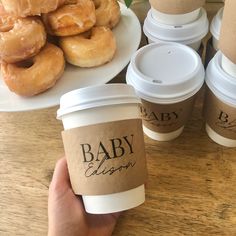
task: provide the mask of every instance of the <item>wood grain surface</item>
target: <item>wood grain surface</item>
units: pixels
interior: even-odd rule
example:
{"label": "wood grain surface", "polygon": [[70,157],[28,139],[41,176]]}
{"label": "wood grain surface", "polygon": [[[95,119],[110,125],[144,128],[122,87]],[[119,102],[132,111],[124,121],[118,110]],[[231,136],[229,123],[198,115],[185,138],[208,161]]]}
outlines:
{"label": "wood grain surface", "polygon": [[[236,149],[225,148],[216,144],[208,138],[204,130],[204,124],[201,116],[203,91],[201,92],[191,119],[187,125],[182,136],[174,141],[165,143],[159,143],[145,137],[149,175],[147,186],[146,204],[126,212],[121,216],[114,232],[115,236],[121,236],[182,235],[204,235],[231,236],[236,235]],[[55,119],[57,107],[48,109],[37,111],[17,113],[0,113],[0,236],[8,236],[21,235],[28,236],[47,235],[47,206],[48,188],[56,160],[63,155],[63,147],[61,139],[62,124]],[[142,22],[148,7],[137,4],[132,6],[139,16]],[[222,5],[218,3],[209,3],[207,7],[210,17],[215,14],[216,10]],[[124,70],[114,81],[124,81]]]}

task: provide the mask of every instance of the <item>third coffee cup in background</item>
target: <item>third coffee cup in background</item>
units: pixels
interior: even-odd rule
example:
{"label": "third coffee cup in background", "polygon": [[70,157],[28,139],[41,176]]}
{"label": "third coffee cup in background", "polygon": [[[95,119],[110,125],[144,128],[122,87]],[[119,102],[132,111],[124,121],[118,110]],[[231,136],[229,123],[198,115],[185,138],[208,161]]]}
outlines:
{"label": "third coffee cup in background", "polygon": [[221,28],[222,20],[224,8],[222,7],[217,13],[214,17],[211,23],[210,27],[210,31],[212,35],[212,45],[216,52],[217,50],[218,52],[218,45],[220,36],[220,32]]}
{"label": "third coffee cup in background", "polygon": [[219,51],[212,60],[209,64],[207,69],[206,76],[207,89],[205,101],[204,111],[204,115],[206,122],[206,130],[210,138],[219,144],[229,147],[236,147],[236,89],[236,79],[224,71],[221,65],[222,58],[223,54]]}
{"label": "third coffee cup in background", "polygon": [[225,2],[224,11],[222,17],[222,21],[219,40],[218,46],[222,53],[221,61],[221,65],[225,72],[226,72],[230,75],[236,79],[236,52],[235,47],[236,37],[236,33],[235,29],[236,25],[236,17],[235,13],[236,5],[236,1],[230,0]]}

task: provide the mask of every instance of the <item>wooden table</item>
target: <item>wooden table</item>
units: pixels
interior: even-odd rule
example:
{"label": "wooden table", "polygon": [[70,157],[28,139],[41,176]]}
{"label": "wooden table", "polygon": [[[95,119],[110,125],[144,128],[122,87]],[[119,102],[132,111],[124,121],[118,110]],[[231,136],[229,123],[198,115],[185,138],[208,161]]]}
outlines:
{"label": "wooden table", "polygon": [[[182,136],[174,141],[167,143],[159,143],[145,137],[149,175],[149,179],[147,187],[147,199],[145,204],[124,214],[120,219],[113,235],[133,235],[137,236],[166,235],[208,235],[231,236],[236,235],[236,149],[230,149],[222,147],[212,142],[207,136],[204,130],[204,124],[201,116],[202,98],[200,97],[196,105],[192,118],[189,122]],[[22,113],[0,113],[0,236],[25,235],[34,236],[47,234],[47,206],[48,188],[56,160],[63,155],[63,147],[60,134],[63,125],[55,119],[57,107],[49,109]],[[142,21],[145,15],[144,11],[148,8],[137,4],[133,6]],[[211,17],[222,4],[207,4],[207,6]],[[116,80],[123,78],[124,74],[120,74]]]}

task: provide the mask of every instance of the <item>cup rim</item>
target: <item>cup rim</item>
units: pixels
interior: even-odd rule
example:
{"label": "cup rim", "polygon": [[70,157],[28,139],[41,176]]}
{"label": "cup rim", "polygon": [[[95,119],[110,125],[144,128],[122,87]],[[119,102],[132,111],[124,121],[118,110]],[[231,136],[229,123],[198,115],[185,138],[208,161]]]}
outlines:
{"label": "cup rim", "polygon": [[99,85],[82,88],[71,91],[63,95],[60,100],[60,107],[57,111],[57,119],[61,119],[65,115],[74,112],[92,108],[101,107],[112,105],[133,104],[139,104],[141,103],[140,99],[136,96],[134,88],[132,86],[125,84],[106,84],[104,85]]}

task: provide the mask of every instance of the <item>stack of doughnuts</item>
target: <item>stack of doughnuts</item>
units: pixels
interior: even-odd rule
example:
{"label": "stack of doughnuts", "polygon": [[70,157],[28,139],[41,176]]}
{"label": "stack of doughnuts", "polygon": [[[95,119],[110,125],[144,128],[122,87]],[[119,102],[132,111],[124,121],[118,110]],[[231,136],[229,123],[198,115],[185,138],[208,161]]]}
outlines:
{"label": "stack of doughnuts", "polygon": [[59,45],[64,52],[67,62],[73,65],[81,67],[93,67],[102,65],[112,60],[116,50],[116,43],[115,38],[111,30],[113,28],[117,25],[120,19],[120,8],[118,2],[114,0],[65,0],[65,4],[54,11],[43,15],[42,16],[43,21],[49,34],[55,36],[59,36]]}
{"label": "stack of doughnuts", "polygon": [[[0,48],[1,70],[4,81],[10,90],[21,96],[32,96],[40,93],[52,87],[64,72],[65,62],[62,50],[58,47],[52,44],[46,42],[46,33],[45,28],[40,18],[34,15],[56,9],[61,2],[56,0],[52,2],[56,3],[53,9],[52,4],[47,3],[51,1],[27,0],[2,0],[2,5],[0,5]],[[42,4],[34,4],[39,2]]]}
{"label": "stack of doughnuts", "polygon": [[[64,56],[69,63],[80,67],[92,67],[101,65],[110,61],[114,56],[116,49],[116,41],[111,29],[118,24],[120,17],[120,10],[119,5],[116,0],[12,0],[2,0],[0,6],[0,53],[2,77],[10,90],[21,96],[32,96],[45,91],[53,86],[63,74],[65,66],[65,61]],[[57,45],[47,42],[51,37],[55,37],[59,40],[53,41]]]}

